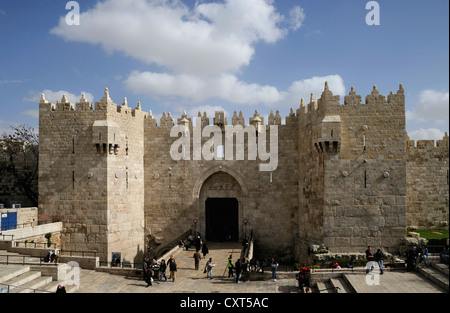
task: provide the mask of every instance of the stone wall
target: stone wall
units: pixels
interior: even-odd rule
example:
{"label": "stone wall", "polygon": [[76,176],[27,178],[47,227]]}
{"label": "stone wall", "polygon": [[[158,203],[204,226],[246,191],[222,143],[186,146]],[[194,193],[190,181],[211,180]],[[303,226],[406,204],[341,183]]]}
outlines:
{"label": "stone wall", "polygon": [[416,145],[413,140],[408,140],[407,145],[407,170],[406,174],[407,178],[407,213],[408,227],[412,227],[429,229],[436,228],[448,227],[449,215],[449,138],[447,132],[442,140],[438,140],[435,144],[434,140],[419,140]]}
{"label": "stone wall", "polygon": [[[159,121],[141,110],[140,104],[134,109],[129,108],[126,100],[119,106],[111,100],[107,88],[103,98],[93,106],[82,97],[75,107],[64,98],[54,106],[43,98],[40,102],[39,220],[64,222],[61,237],[63,250],[96,252],[101,261],[110,260],[113,253],[121,253],[122,260],[138,264],[146,252],[145,238],[154,238],[159,244],[165,244],[191,229],[206,235],[206,201],[210,198],[236,198],[238,203],[238,239],[243,239],[252,229],[255,240],[255,254],[285,256],[294,256],[299,261],[311,245],[325,245],[331,253],[364,251],[368,245],[392,252],[406,232],[407,217],[412,221],[418,217],[415,213],[407,215],[407,201],[425,213],[423,202],[407,195],[422,187],[408,182],[422,161],[433,169],[423,194],[434,207],[432,219],[437,221],[448,215],[448,182],[441,179],[448,169],[448,138],[446,155],[438,154],[428,163],[430,153],[417,152],[406,144],[404,91],[401,85],[398,91],[385,97],[375,87],[363,103],[353,88],[341,104],[339,96],[334,96],[326,84],[321,97],[315,100],[312,95],[308,105],[302,100],[299,110],[292,110],[283,125],[279,113],[271,113],[266,122],[257,112],[246,121],[242,114],[234,113],[229,124],[223,112],[216,112],[213,118],[200,113],[196,120],[183,114],[179,119],[165,113]],[[241,125],[246,131],[259,130],[255,138],[261,151],[270,152],[271,146],[269,125],[275,126],[278,133],[278,161],[276,169],[263,172],[259,166],[269,163],[258,154],[252,158],[251,134],[245,135],[242,145],[244,151],[242,159],[237,158],[237,138],[233,140],[233,146],[227,146],[227,127]],[[224,157],[208,159],[201,153],[213,139],[221,137],[216,144],[224,148]],[[219,127],[218,134],[201,134],[213,125]],[[433,191],[438,189],[443,198],[435,199]],[[442,191],[447,186],[447,199]],[[442,175],[433,182],[434,175]]]}
{"label": "stone wall", "polygon": [[404,96],[402,86],[396,94],[392,94],[387,98],[379,94],[375,87],[363,104],[352,88],[343,105],[339,103],[339,97],[334,96],[326,87],[321,98],[299,108],[301,133],[311,134],[311,136],[299,136],[301,149],[300,168],[310,170],[300,178],[300,238],[305,241],[301,246],[303,253],[309,244],[325,244],[331,252],[353,252],[364,251],[368,245],[389,250],[395,249],[401,236],[405,235],[406,219],[406,181]]}
{"label": "stone wall", "polygon": [[[297,192],[297,124],[294,115],[288,118],[288,125],[281,125],[281,117],[278,124],[279,142],[278,166],[274,172],[259,171],[259,165],[268,161],[254,160],[248,160],[248,140],[244,144],[244,160],[236,160],[235,152],[232,160],[205,160],[202,156],[201,160],[193,160],[194,144],[190,145],[190,160],[174,161],[170,155],[171,146],[179,137],[170,137],[170,131],[174,122],[164,115],[159,127],[154,119],[146,119],[145,142],[146,147],[145,162],[145,193],[146,235],[153,234],[164,242],[194,227],[193,221],[197,220],[196,229],[205,237],[205,202],[207,198],[237,198],[239,205],[239,239],[241,240],[253,230],[260,247],[268,251],[292,251],[295,232],[298,203]],[[217,123],[218,115],[210,120],[205,114],[201,115],[203,124],[202,131],[205,126]],[[192,143],[194,134],[193,124],[191,122],[188,127]],[[270,150],[269,132],[267,132],[266,152]],[[203,147],[209,138],[202,138],[201,145]],[[235,118],[231,125],[237,125],[238,122]],[[222,146],[225,139],[225,133],[222,134]],[[223,127],[228,123],[223,121]]]}

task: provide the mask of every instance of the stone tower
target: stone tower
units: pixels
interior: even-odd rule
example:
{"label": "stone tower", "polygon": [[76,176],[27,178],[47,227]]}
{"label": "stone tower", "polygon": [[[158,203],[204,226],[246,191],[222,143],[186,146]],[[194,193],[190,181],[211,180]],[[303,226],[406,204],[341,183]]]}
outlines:
{"label": "stone tower", "polygon": [[102,261],[110,260],[113,253],[121,253],[122,261],[141,262],[144,246],[144,176],[143,157],[144,153],[143,124],[146,114],[141,111],[140,104],[136,109],[129,108],[125,97],[123,104],[119,106],[113,103],[109,96],[109,90],[105,89],[104,97],[93,105],[85,100],[84,94],[75,107],[64,97],[54,105],[47,102],[43,94],[39,106],[39,133],[40,137],[39,154],[39,211],[41,220],[62,221],[64,226],[61,236],[62,250],[91,252],[95,252]]}
{"label": "stone tower", "polygon": [[399,239],[405,234],[406,224],[406,157],[405,104],[404,92],[402,84],[396,94],[391,93],[387,98],[379,93],[375,85],[363,103],[352,87],[349,95],[345,96],[343,105],[339,103],[339,96],[334,96],[326,84],[320,99],[315,100],[312,96],[310,103],[299,108],[299,156],[299,197],[300,251],[305,251],[307,245],[326,245],[331,252],[361,252],[369,245],[390,250],[395,249]]}

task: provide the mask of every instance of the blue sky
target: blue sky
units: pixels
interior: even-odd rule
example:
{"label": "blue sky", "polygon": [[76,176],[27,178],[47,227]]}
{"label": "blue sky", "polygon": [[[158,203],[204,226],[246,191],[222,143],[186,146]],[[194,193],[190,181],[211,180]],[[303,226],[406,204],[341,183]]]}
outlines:
{"label": "blue sky", "polygon": [[65,16],[73,11],[65,9],[68,1],[52,0],[0,0],[0,133],[8,130],[11,124],[26,123],[38,128],[38,101],[42,92],[53,104],[66,93],[70,101],[76,103],[84,92],[91,102],[99,101],[107,86],[114,102],[121,105],[125,96],[129,106],[134,108],[139,100],[144,110],[158,117],[164,112],[171,112],[176,119],[185,109],[192,118],[205,110],[211,118],[215,109],[224,109],[230,121],[234,110],[242,111],[247,122],[256,109],[264,116],[278,109],[283,117],[287,116],[291,107],[297,109],[302,97],[308,102],[311,91],[319,98],[326,79],[334,93],[341,96],[341,102],[352,86],[363,98],[371,92],[373,84],[384,96],[397,91],[400,83],[404,85],[406,97],[407,132],[412,139],[441,139],[449,127],[449,2],[445,0],[422,1],[416,0],[377,1],[380,9],[380,25],[366,25],[366,16],[371,10],[365,8],[368,1],[281,0],[277,1],[243,0],[204,1],[200,0],[127,0],[77,1],[80,8],[80,25],[67,25]]}

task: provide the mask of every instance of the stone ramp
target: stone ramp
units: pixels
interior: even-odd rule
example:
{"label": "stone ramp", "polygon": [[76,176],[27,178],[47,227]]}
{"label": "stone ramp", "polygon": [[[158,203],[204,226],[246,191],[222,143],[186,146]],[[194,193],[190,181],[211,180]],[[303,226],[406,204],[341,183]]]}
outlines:
{"label": "stone ramp", "polygon": [[416,272],[407,272],[402,270],[400,271],[385,271],[383,275],[379,275],[379,282],[375,279],[368,279],[365,273],[348,273],[343,276],[357,293],[441,293],[446,292],[444,289],[429,281]]}

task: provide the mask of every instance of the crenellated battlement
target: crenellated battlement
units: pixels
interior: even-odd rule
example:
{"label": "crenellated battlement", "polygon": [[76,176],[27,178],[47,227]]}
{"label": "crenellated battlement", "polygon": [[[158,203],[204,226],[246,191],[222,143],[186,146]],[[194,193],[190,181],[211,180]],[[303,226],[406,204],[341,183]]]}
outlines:
{"label": "crenellated battlement", "polygon": [[[302,97],[298,110],[294,110],[291,106],[289,115],[285,117],[285,124],[282,124],[282,117],[277,109],[275,115],[272,109],[267,119],[267,125],[295,125],[299,118],[310,118],[324,116],[331,111],[341,110],[347,108],[354,109],[359,106],[364,107],[365,105],[404,104],[404,90],[401,84],[396,94],[391,91],[387,97],[379,93],[375,85],[371,93],[365,97],[365,103],[362,103],[362,96],[357,94],[352,86],[349,94],[344,97],[344,103],[340,104],[340,96],[335,94],[329,89],[328,82],[325,82],[324,90],[317,100],[312,92],[307,105]],[[44,93],[41,96],[39,107],[42,113],[46,112],[75,112],[84,111],[93,112],[95,111],[128,115],[135,117],[140,111],[148,124],[155,127],[171,127],[177,124],[184,123],[192,124],[194,118],[188,117],[185,110],[180,118],[174,118],[170,112],[164,112],[158,121],[153,115],[151,109],[148,114],[142,110],[140,101],[135,108],[129,107],[126,96],[121,105],[117,105],[110,97],[108,88],[105,89],[103,98],[93,104],[87,100],[84,94],[82,94],[80,101],[74,104],[69,102],[66,95],[63,95],[62,99],[54,104],[46,100]],[[243,126],[250,125],[265,125],[265,118],[259,114],[257,109],[253,116],[249,117],[247,122],[241,111],[238,113],[234,111],[231,121],[231,126],[239,125]],[[200,118],[202,126],[213,124],[216,125],[227,125],[228,123],[223,111],[217,111],[214,117],[208,117],[206,112],[199,112],[196,118]]]}
{"label": "crenellated battlement", "polygon": [[408,135],[406,136],[407,140],[407,148],[409,149],[413,149],[419,151],[423,150],[422,151],[434,149],[443,149],[441,148],[448,149],[449,147],[449,137],[447,132],[446,131],[444,136],[442,140],[421,140],[413,141],[415,140],[410,140]]}
{"label": "crenellated battlement", "polygon": [[368,105],[405,105],[405,99],[403,85],[400,83],[398,91],[394,94],[392,90],[387,97],[379,93],[377,87],[373,86],[372,92],[365,97],[365,103],[362,102],[362,96],[357,94],[353,86],[352,86],[348,95],[344,96],[344,103],[340,104],[340,95],[334,95],[330,89],[329,90],[328,82],[325,82],[325,86],[320,98],[316,99],[313,93],[311,93],[309,103],[305,104],[303,97],[300,102],[300,107],[297,111],[299,115],[304,115],[308,117],[317,116],[324,116],[328,112],[337,109],[343,109],[347,108],[354,109],[358,107],[365,107]]}
{"label": "crenellated battlement", "polygon": [[116,113],[133,116],[133,117],[137,116],[138,112],[142,113],[144,117],[147,117],[147,113],[143,112],[139,101],[135,108],[128,107],[127,98],[124,98],[123,103],[120,105],[115,104],[109,96],[109,92],[108,88],[105,88],[104,96],[99,102],[95,102],[95,106],[90,102],[86,100],[85,94],[82,94],[80,101],[75,104],[69,102],[66,95],[64,94],[60,102],[59,100],[54,104],[45,99],[45,95],[41,93],[41,98],[39,104],[39,108],[41,112],[69,112],[100,111],[110,113]]}

